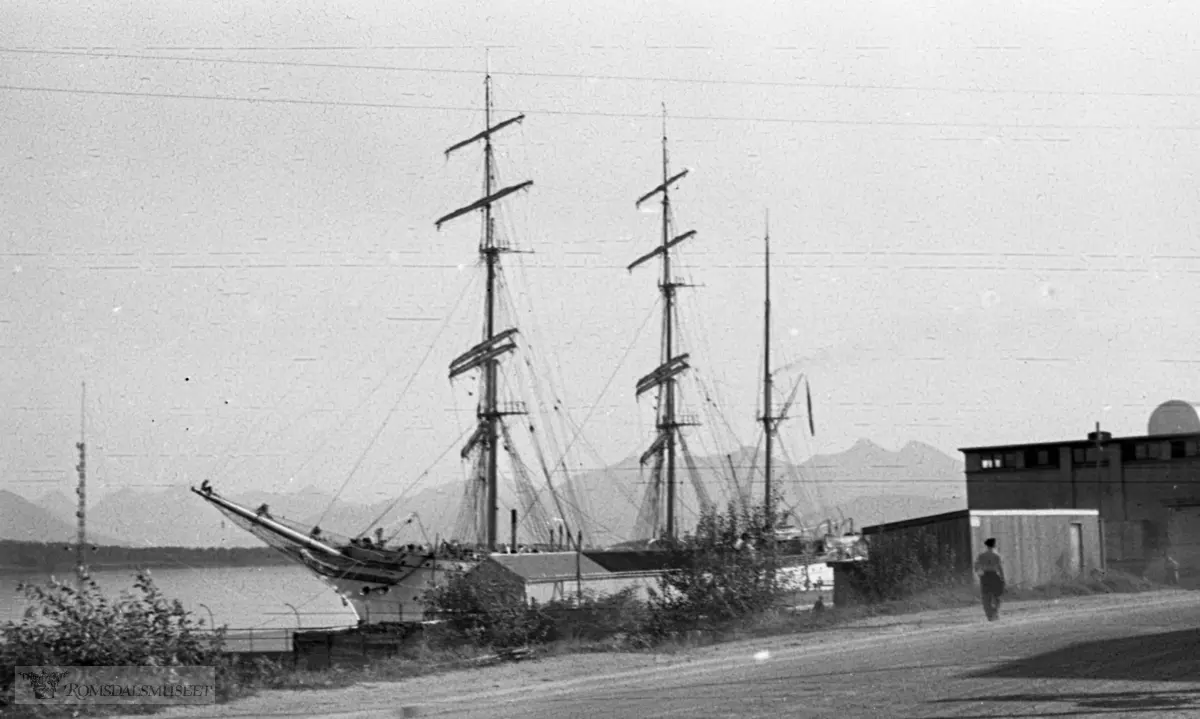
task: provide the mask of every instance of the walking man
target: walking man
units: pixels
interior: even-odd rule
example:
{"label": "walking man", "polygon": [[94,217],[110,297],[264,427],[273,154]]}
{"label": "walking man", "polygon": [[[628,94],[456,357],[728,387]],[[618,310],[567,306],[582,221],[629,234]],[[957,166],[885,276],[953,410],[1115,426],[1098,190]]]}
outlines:
{"label": "walking man", "polygon": [[995,621],[999,615],[1000,597],[1004,591],[1005,585],[1004,574],[1001,557],[995,550],[996,542],[995,538],[989,538],[984,542],[986,549],[976,559],[974,567],[980,579],[982,601],[985,613],[989,621]]}

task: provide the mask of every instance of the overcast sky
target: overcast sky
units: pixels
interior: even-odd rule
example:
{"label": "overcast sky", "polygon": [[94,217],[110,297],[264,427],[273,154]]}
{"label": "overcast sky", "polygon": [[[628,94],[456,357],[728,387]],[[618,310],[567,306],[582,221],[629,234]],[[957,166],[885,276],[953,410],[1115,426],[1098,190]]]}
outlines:
{"label": "overcast sky", "polygon": [[[228,487],[280,490],[309,484],[335,490],[361,458],[347,497],[392,495],[455,446],[430,481],[461,477],[456,448],[474,418],[469,383],[449,384],[446,364],[479,338],[478,221],[434,227],[434,219],[480,196],[479,148],[444,158],[444,148],[480,130],[485,47],[490,47],[498,119],[525,112],[526,122],[497,139],[502,184],[534,179],[532,191],[505,204],[502,230],[523,254],[505,257],[521,327],[575,422],[593,447],[585,466],[639,454],[650,440],[652,401],[633,397],[634,381],[657,365],[657,319],[643,326],[658,300],[654,268],[624,269],[658,241],[658,214],[635,211],[634,200],[660,181],[660,106],[666,103],[673,164],[693,170],[673,196],[678,230],[698,230],[682,251],[684,347],[738,437],[754,442],[761,344],[761,237],[768,208],[775,251],[775,352],[785,390],[802,371],[812,382],[817,436],[787,423],[783,440],[795,459],[844,449],[863,436],[892,448],[917,439],[953,454],[958,446],[1081,438],[1097,420],[1116,434],[1143,434],[1152,407],[1170,398],[1199,399],[1200,334],[1195,333],[1200,126],[1200,11],[1186,2],[561,2],[81,2],[9,0],[0,7],[0,263],[0,487],[31,495],[72,486],[81,382],[86,379],[91,464],[98,490],[214,480]],[[729,448],[729,433],[705,441],[696,429],[698,451]]]}

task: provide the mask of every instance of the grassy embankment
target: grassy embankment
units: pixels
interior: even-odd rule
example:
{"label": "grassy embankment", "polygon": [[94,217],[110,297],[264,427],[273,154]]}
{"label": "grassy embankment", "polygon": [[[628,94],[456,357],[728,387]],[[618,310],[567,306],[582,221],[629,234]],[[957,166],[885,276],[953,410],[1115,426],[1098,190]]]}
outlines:
{"label": "grassy embankment", "polygon": [[[146,663],[217,664],[219,700],[230,701],[265,689],[319,689],[345,686],[364,681],[393,681],[501,661],[505,653],[520,648],[539,658],[591,652],[675,653],[702,646],[745,639],[817,632],[878,615],[897,615],[977,605],[976,586],[963,583],[962,567],[952,553],[924,538],[874,542],[855,587],[870,601],[855,607],[797,608],[795,598],[770,581],[769,556],[730,550],[743,528],[761,526],[761,522],[731,515],[710,517],[674,566],[684,567],[665,576],[646,602],[627,594],[585,599],[578,607],[565,603],[526,605],[522,588],[470,575],[453,579],[430,593],[427,599],[443,619],[409,643],[395,657],[371,661],[368,665],[311,671],[264,660],[237,665],[220,656],[220,646],[202,641],[203,627],[177,604],[162,597],[147,577],[138,584],[143,597],[110,602],[92,585],[81,599],[66,585],[35,596],[51,629],[9,624],[0,647],[0,665],[113,665]],[[1047,600],[1060,597],[1153,591],[1160,585],[1126,574],[1112,571],[1103,577],[1057,582],[1033,589],[1011,591],[1005,601]],[[71,712],[9,707],[8,716],[58,717]],[[114,713],[105,707],[76,707],[91,715]]]}

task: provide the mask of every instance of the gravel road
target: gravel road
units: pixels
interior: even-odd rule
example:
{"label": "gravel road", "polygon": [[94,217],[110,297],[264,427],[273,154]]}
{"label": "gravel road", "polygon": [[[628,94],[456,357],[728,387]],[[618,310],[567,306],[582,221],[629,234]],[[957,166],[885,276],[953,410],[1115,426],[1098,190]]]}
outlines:
{"label": "gravel road", "polygon": [[830,631],[734,643],[669,656],[598,654],[545,659],[390,683],[375,683],[319,692],[270,692],[228,705],[169,710],[164,717],[335,717],[345,719],[436,716],[481,719],[568,719],[574,717],[873,717],[1032,717],[1065,716],[1200,717],[1200,592],[1167,592],[1138,595],[1115,595],[1008,605],[1000,622],[983,622],[981,610],[948,610],[901,617],[877,617]]}

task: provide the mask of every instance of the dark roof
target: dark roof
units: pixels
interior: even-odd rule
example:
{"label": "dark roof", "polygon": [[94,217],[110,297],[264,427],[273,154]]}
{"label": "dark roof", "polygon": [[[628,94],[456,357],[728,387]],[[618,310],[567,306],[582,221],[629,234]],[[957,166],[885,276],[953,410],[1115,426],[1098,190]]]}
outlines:
{"label": "dark roof", "polygon": [[657,550],[599,550],[597,551],[585,551],[584,555],[592,560],[605,570],[612,572],[650,571],[658,571],[671,568],[673,553]]}
{"label": "dark roof", "polygon": [[863,535],[877,534],[886,531],[895,530],[928,525],[955,519],[966,518],[970,513],[970,509],[961,509],[944,513],[863,527],[862,531]]}
{"label": "dark roof", "polygon": [[[1083,438],[1062,441],[988,446],[982,446],[959,448],[960,452],[1002,451],[1058,447],[1081,448],[1095,446],[1095,440]],[[1136,441],[1160,441],[1184,439],[1200,439],[1200,433],[1182,433],[1178,434],[1113,437],[1103,440],[1105,444]]]}
{"label": "dark roof", "polygon": [[606,569],[593,561],[585,554],[577,558],[576,552],[553,552],[555,553],[491,554],[490,559],[526,580],[535,580],[553,577],[576,576],[577,570],[584,575],[607,574]]}

